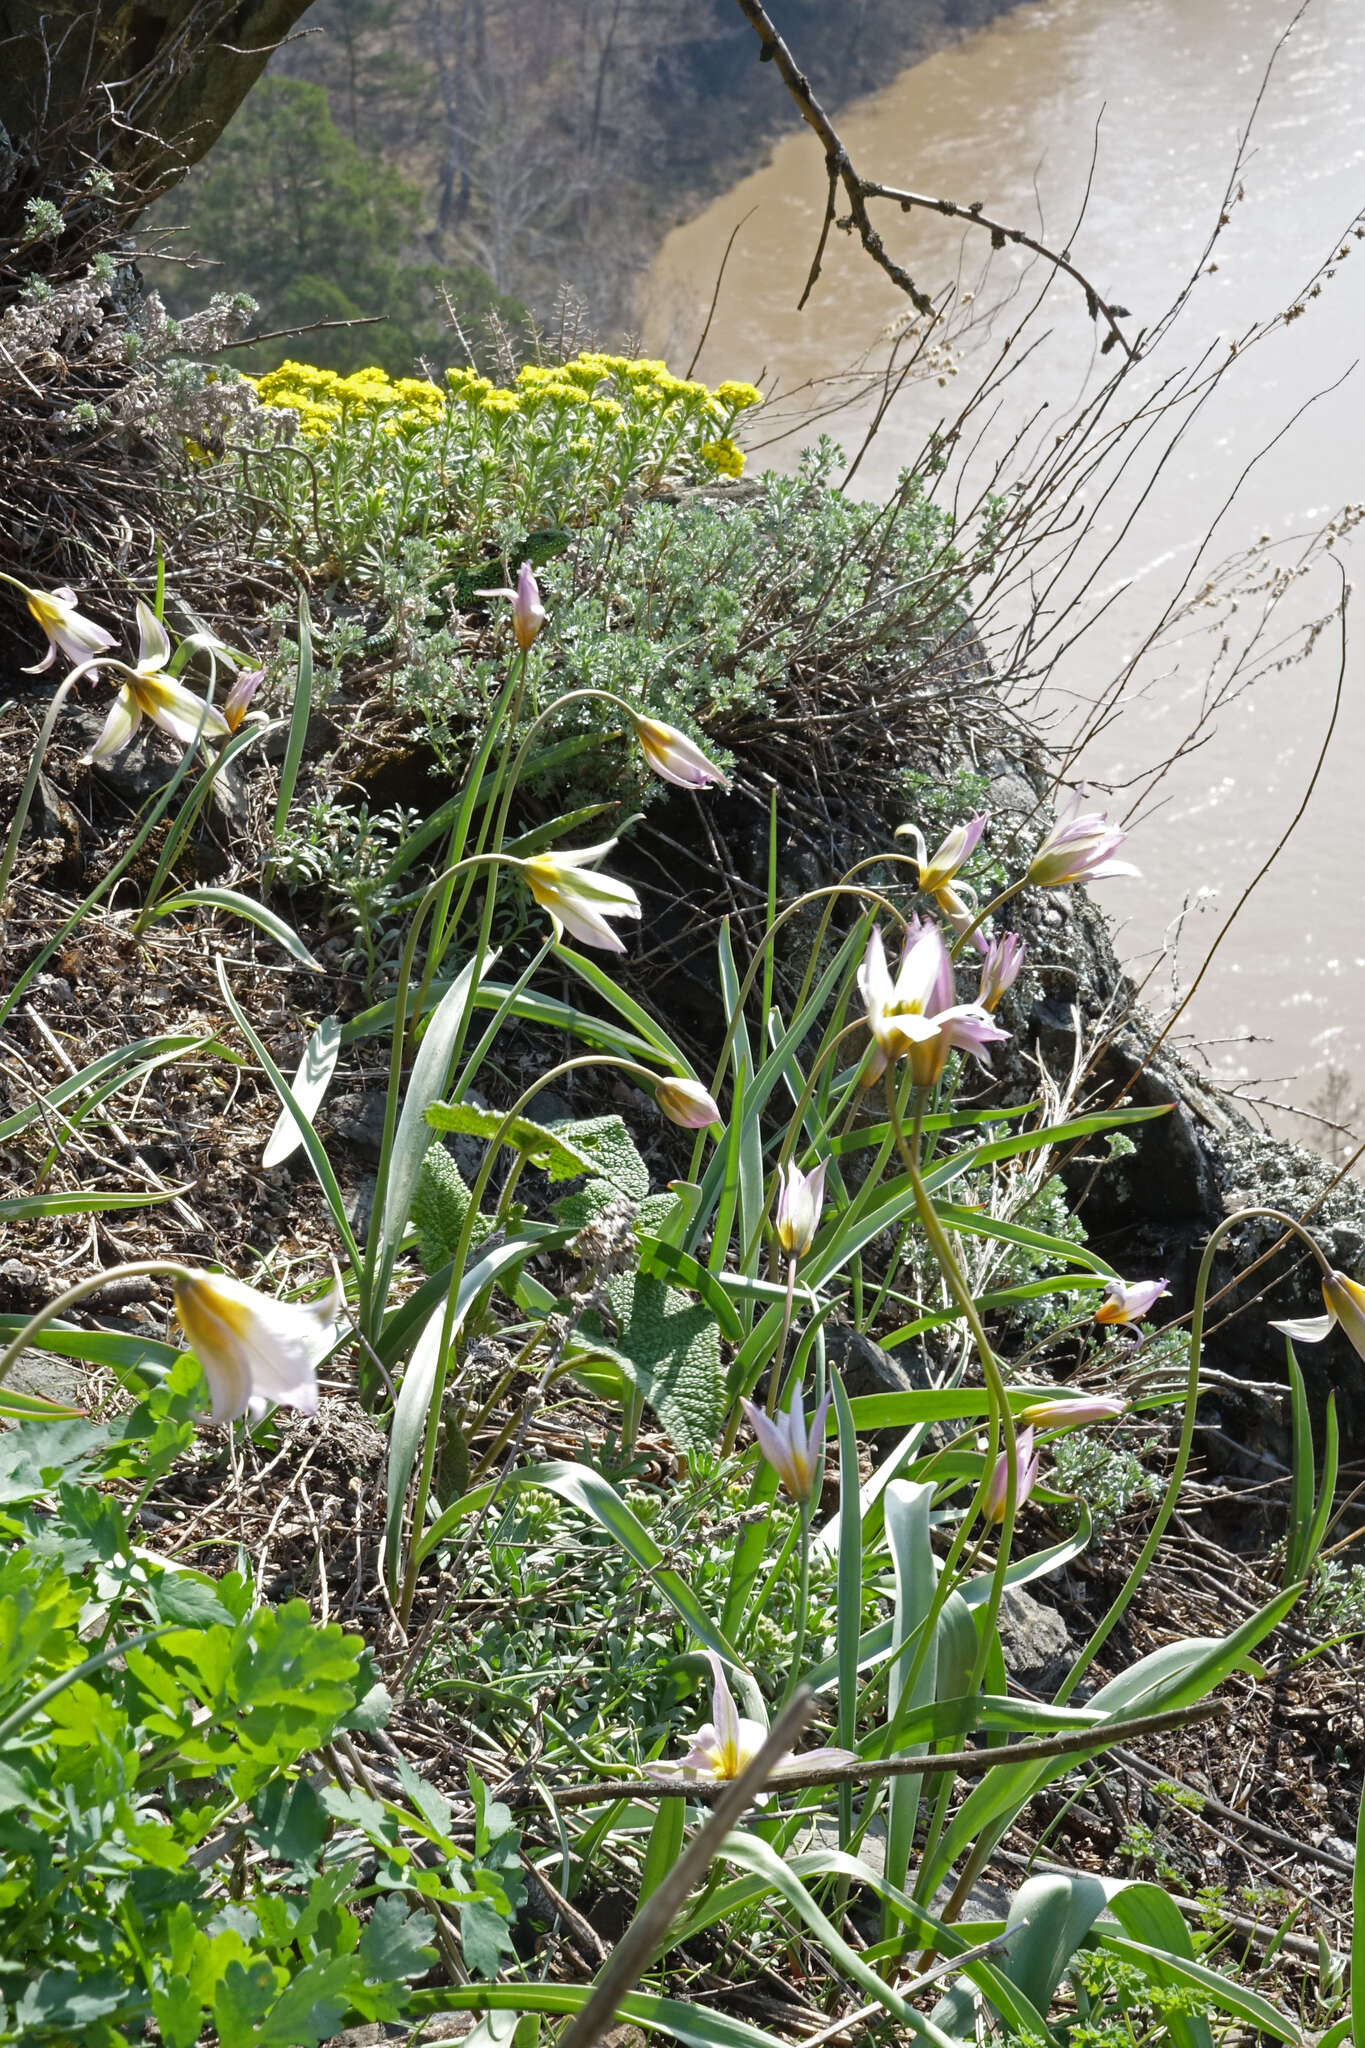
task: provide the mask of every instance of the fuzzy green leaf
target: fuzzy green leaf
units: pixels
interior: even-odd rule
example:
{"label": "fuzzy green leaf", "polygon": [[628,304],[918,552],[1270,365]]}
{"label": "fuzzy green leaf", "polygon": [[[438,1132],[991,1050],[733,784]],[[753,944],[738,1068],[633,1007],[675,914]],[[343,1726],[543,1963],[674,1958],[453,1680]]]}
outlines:
{"label": "fuzzy green leaf", "polygon": [[611,1352],[682,1451],[709,1451],[714,1448],[723,1420],[725,1393],[721,1363],[719,1325],[709,1309],[663,1282],[639,1272],[627,1272],[608,1280],[605,1290],[619,1329]]}

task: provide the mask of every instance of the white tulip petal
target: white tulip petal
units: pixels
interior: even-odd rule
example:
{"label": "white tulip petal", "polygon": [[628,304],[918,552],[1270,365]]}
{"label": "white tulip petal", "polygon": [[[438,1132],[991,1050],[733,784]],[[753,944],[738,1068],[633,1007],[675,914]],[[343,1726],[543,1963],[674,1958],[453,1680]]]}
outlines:
{"label": "white tulip petal", "polygon": [[1292,1319],[1271,1322],[1270,1327],[1294,1340],[1310,1343],[1322,1342],[1331,1332],[1336,1319],[1329,1314],[1314,1318]]}
{"label": "white tulip petal", "polygon": [[219,1352],[207,1358],[200,1356],[200,1363],[210,1395],[210,1419],[217,1424],[237,1419],[248,1413],[251,1405],[251,1393],[249,1371],[243,1358]]}
{"label": "white tulip petal", "polygon": [[141,670],[155,671],[163,668],[170,659],[172,651],[169,638],[162,623],[140,597],[136,604],[136,614],[139,632],[139,651],[137,667]]}
{"label": "white tulip petal", "polygon": [[102,730],[94,745],[82,759],[85,764],[107,761],[129,744],[141,722],[142,714],[130,688],[125,686],[115,699]]}
{"label": "white tulip petal", "polygon": [[145,714],[159,727],[183,745],[190,745],[201,731],[204,737],[222,737],[228,735],[229,727],[222,713],[179,684],[158,675],[139,676],[134,686]]}

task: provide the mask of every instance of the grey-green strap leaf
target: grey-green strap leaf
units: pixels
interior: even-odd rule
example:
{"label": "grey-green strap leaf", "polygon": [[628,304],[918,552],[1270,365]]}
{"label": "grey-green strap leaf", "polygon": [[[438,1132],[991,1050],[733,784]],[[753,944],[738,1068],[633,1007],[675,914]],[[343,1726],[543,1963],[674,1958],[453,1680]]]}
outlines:
{"label": "grey-green strap leaf", "polygon": [[[327,1017],[318,1026],[310,1038],[292,1083],[294,1102],[308,1124],[312,1125],[335,1071],[341,1045],[341,1023],[336,1017]],[[267,1170],[283,1165],[303,1141],[304,1132],[289,1106],[283,1106],[262,1154],[262,1167]]]}

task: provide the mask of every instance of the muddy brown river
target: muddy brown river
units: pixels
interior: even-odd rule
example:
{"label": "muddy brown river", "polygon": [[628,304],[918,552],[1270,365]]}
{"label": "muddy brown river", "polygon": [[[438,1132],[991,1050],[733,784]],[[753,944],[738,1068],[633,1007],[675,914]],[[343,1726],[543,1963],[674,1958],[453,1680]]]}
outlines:
{"label": "muddy brown river", "polygon": [[[1360,0],[1313,0],[1277,59],[1252,131],[1239,205],[1148,378],[1215,352],[1285,306],[1338,245],[1354,248],[1302,314],[1241,357],[1152,477],[1142,464],[1093,512],[1092,563],[1104,557],[1088,602],[1103,614],[1049,670],[1043,689],[1055,737],[1079,732],[1180,581],[1254,544],[1268,573],[1299,560],[1304,537],[1365,493],[1365,245],[1348,237],[1365,201],[1365,7]],[[888,183],[954,196],[1062,245],[1104,293],[1133,310],[1129,330],[1154,323],[1199,262],[1271,52],[1294,14],[1286,0],[1033,0],[991,27],[894,76],[883,92],[842,111],[837,125],[859,169]],[[1189,985],[1225,921],[1301,803],[1331,716],[1341,645],[1332,627],[1302,660],[1280,663],[1305,621],[1331,608],[1340,582],[1326,553],[1294,579],[1241,691],[1217,714],[1215,730],[1153,790],[1149,773],[1193,725],[1219,669],[1217,642],[1257,630],[1265,576],[1254,576],[1232,616],[1186,621],[1137,667],[1118,717],[1085,747],[1079,763],[1119,817],[1133,805],[1132,852],[1144,876],[1097,888],[1157,1009]],[[1336,734],[1313,796],[1284,853],[1241,910],[1177,1029],[1250,1098],[1308,1109],[1337,1069],[1337,1100],[1365,1094],[1365,696],[1362,686],[1365,610],[1357,603]],[[697,374],[750,377],[789,392],[871,350],[905,303],[849,239],[836,234],[810,304],[796,312],[824,205],[823,157],[813,137],[796,127],[766,166],[667,238],[649,278],[642,313],[646,346],[684,368],[696,344],[728,237],[742,218]],[[1108,373],[1079,296],[1058,284],[1035,317],[1040,347],[1003,387],[982,461],[1044,403],[1058,420]],[[852,488],[881,496],[986,363],[1005,313],[964,330],[950,386],[930,378],[907,387],[881,427]],[[981,278],[982,243],[934,216],[884,211],[887,246],[933,289],[957,279],[982,309],[1019,274],[1010,250]],[[821,422],[852,451],[862,442],[872,407],[864,398]],[[757,459],[790,466],[796,443],[778,442]],[[1346,538],[1334,552],[1357,575],[1361,543]],[[1316,1127],[1271,1111],[1276,1126],[1308,1139]]]}

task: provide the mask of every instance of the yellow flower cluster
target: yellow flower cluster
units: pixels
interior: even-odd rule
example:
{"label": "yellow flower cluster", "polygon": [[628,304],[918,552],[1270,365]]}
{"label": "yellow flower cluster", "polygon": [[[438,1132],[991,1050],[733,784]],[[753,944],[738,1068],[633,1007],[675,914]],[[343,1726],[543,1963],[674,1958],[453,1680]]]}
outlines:
{"label": "yellow flower cluster", "polygon": [[737,478],[742,475],[745,464],[745,454],[730,437],[726,437],[703,444],[698,451],[701,460],[721,475]]}
{"label": "yellow flower cluster", "polygon": [[751,408],[762,404],[762,394],[752,383],[726,380],[716,387],[715,396],[726,408],[735,412]]}
{"label": "yellow flower cluster", "polygon": [[347,375],[303,363],[288,361],[254,381],[260,403],[296,412],[305,439],[325,440],[345,420],[374,419],[390,437],[413,433],[437,423],[447,403],[438,387],[426,380],[413,378],[392,379],[375,365]]}
{"label": "yellow flower cluster", "polygon": [[[295,412],[303,438],[322,442],[346,422],[373,421],[387,438],[404,437],[438,425],[453,403],[498,425],[519,414],[529,420],[556,408],[578,428],[571,445],[575,454],[590,456],[595,444],[582,427],[593,427],[599,435],[661,420],[726,423],[740,411],[763,402],[754,385],[727,380],[713,392],[704,383],[672,375],[663,361],[584,351],[561,365],[528,364],[519,370],[512,387],[501,387],[469,367],[446,371],[445,388],[418,378],[393,379],[376,366],[345,375],[290,360],[254,381],[260,403]],[[720,473],[736,476],[743,470],[744,457],[728,434],[701,447],[700,456]]]}

